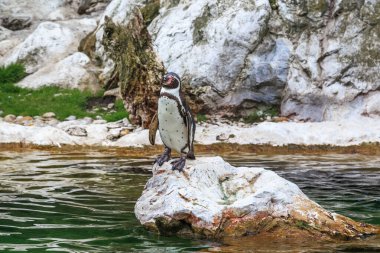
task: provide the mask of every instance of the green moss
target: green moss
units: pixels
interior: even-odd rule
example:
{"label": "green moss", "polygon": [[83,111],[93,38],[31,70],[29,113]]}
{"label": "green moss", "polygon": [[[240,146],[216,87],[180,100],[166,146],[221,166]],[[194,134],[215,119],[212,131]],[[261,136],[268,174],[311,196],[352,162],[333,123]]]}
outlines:
{"label": "green moss", "polygon": [[153,19],[159,15],[160,4],[160,0],[151,0],[142,8],[140,10],[143,17],[144,21],[147,26],[153,21]]}
{"label": "green moss", "polygon": [[95,52],[96,40],[95,29],[94,31],[90,33],[84,38],[80,41],[80,44],[78,48],[78,51],[82,52],[89,56],[91,58],[95,58],[96,63],[100,66],[101,64],[101,59],[99,63],[99,58],[97,58],[96,59],[94,54]]}
{"label": "green moss", "polygon": [[323,0],[314,0],[312,1],[307,1],[307,8],[309,12],[320,12],[321,14],[321,15],[327,11],[329,7],[329,1]]}
{"label": "green moss", "polygon": [[206,41],[206,39],[204,33],[204,28],[206,27],[211,16],[210,7],[208,6],[206,6],[203,11],[202,15],[201,15],[194,20],[193,25],[193,40],[194,44],[198,44]]}
{"label": "green moss", "polygon": [[299,221],[299,220],[295,222],[296,227],[303,229],[307,229],[311,228],[310,225],[303,221]]}
{"label": "green moss", "polygon": [[269,0],[270,5],[272,10],[277,10],[278,8],[277,0]]}
{"label": "green moss", "polygon": [[25,67],[21,64],[15,63],[7,66],[0,66],[0,84],[9,83],[15,83],[19,81],[25,77],[26,75],[25,71]]}
{"label": "green moss", "polygon": [[207,121],[207,116],[203,114],[197,114],[196,117],[198,123]]}
{"label": "green moss", "polygon": [[151,119],[156,110],[160,87],[160,82],[165,70],[160,62],[157,61],[157,57],[153,50],[152,42],[146,26],[138,8],[136,10],[127,26],[118,25],[112,22],[110,18],[105,17],[105,24],[103,42],[106,50],[114,61],[116,65],[109,83],[106,84],[107,87],[120,87],[122,96],[126,103],[128,110],[131,114],[131,119],[132,123],[141,125],[148,127]]}
{"label": "green moss", "polygon": [[278,108],[274,106],[268,106],[270,107],[266,107],[260,108],[255,111],[244,118],[244,121],[247,123],[254,123],[264,121],[268,116],[272,117],[280,115],[279,114],[279,108]]}
{"label": "green moss", "polygon": [[130,117],[129,116],[128,112],[125,110],[123,101],[121,100],[116,100],[115,105],[115,111],[117,112],[111,113],[105,113],[102,118],[109,122],[112,122],[120,120],[126,118]]}
{"label": "green moss", "polygon": [[168,8],[170,8],[178,6],[180,2],[180,0],[170,0],[170,2]]}

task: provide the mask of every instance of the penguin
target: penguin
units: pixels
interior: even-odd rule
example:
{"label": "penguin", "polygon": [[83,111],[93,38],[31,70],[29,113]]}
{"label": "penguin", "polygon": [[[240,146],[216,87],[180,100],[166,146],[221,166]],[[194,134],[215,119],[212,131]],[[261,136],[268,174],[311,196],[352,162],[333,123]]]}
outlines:
{"label": "penguin", "polygon": [[187,104],[181,91],[181,78],[175,73],[169,72],[163,76],[162,86],[158,102],[158,111],[153,117],[152,121],[149,128],[149,139],[151,144],[154,145],[157,130],[158,130],[162,141],[165,147],[164,153],[158,157],[155,161],[160,167],[165,162],[170,160],[171,156],[171,151],[174,150],[180,154],[180,158],[175,160],[171,163],[173,170],[183,171],[184,165],[185,167],[186,158],[194,160],[195,158],[193,145],[196,125],[189,107]]}

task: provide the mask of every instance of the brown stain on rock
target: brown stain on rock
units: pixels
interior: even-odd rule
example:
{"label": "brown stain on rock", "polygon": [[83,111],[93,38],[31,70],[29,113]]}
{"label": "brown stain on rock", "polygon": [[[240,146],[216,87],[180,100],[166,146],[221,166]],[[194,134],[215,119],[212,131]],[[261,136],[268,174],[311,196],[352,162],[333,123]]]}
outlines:
{"label": "brown stain on rock", "polygon": [[[295,154],[312,155],[335,154],[351,154],[374,155],[380,155],[380,143],[366,143],[359,145],[341,147],[328,145],[287,145],[281,146],[246,144],[243,145],[227,143],[220,143],[216,144],[204,145],[195,144],[195,151],[196,155],[216,155],[220,156],[227,155],[280,155]],[[59,153],[63,152],[76,153],[99,152],[116,155],[116,156],[137,157],[135,158],[141,157],[154,156],[162,153],[163,147],[162,145],[147,146],[141,147],[112,147],[76,145],[47,146],[43,146],[23,143],[0,143],[0,151],[28,152],[37,150],[44,151],[48,151],[54,153]],[[76,149],[73,151],[73,146]]]}

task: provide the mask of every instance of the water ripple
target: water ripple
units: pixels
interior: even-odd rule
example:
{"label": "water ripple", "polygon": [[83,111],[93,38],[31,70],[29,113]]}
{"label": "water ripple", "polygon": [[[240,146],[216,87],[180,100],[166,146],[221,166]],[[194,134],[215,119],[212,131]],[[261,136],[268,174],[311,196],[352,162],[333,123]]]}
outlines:
{"label": "water ripple", "polygon": [[[0,251],[18,251],[39,252],[44,251],[69,252],[191,252],[203,250],[229,252],[245,252],[241,244],[236,241],[226,245],[208,241],[183,239],[179,238],[158,236],[147,232],[139,224],[134,215],[134,205],[150,175],[151,159],[143,159],[120,157],[93,152],[87,154],[79,153],[52,154],[48,152],[34,152],[24,153],[2,152],[0,156]],[[354,155],[299,156],[301,155],[256,156],[250,154],[226,157],[232,165],[265,167],[296,183],[311,198],[329,209],[362,221],[380,224],[380,158]],[[298,248],[290,244],[281,247],[290,251],[273,250],[272,246],[261,247],[255,244],[256,252],[315,252],[311,246]],[[325,248],[326,252],[333,250],[347,252],[343,245],[330,245]],[[380,246],[371,244],[366,250],[380,249]],[[354,245],[354,249],[366,247]]]}

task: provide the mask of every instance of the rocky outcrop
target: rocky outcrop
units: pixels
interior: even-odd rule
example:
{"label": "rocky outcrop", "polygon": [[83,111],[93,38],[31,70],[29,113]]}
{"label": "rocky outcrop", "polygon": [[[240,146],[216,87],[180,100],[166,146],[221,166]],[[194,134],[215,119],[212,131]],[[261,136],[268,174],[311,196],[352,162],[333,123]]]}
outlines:
{"label": "rocky outcrop", "polygon": [[7,65],[16,62],[20,62],[24,64],[28,73],[32,73],[44,66],[48,64],[54,63],[67,56],[77,51],[80,39],[82,38],[96,27],[96,21],[93,19],[84,19],[80,20],[76,20],[72,22],[63,22],[59,23],[55,22],[42,22],[33,33],[27,37],[24,41],[11,51],[9,55],[5,57],[4,64]]}
{"label": "rocky outcrop", "polygon": [[90,64],[90,60],[88,56],[79,52],[73,54],[54,64],[43,67],[33,74],[28,76],[18,83],[18,86],[22,87],[31,88],[37,88],[48,85],[57,86],[64,88],[75,88],[96,90],[99,89],[98,85],[97,80],[94,73],[91,73],[89,68],[87,68]]}
{"label": "rocky outcrop", "polygon": [[162,1],[160,14],[152,23],[149,28],[153,36],[156,49],[168,69],[178,73],[186,79],[192,86],[197,87],[201,96],[209,107],[215,111],[224,107],[235,109],[241,106],[248,108],[253,106],[249,102],[272,104],[279,104],[282,91],[285,85],[286,77],[287,63],[290,53],[290,43],[285,39],[263,39],[268,31],[268,23],[272,12],[268,1],[217,1],[203,0],[196,3],[185,1]]}
{"label": "rocky outcrop", "polygon": [[[379,110],[374,108],[373,104],[378,102],[380,85],[378,81],[380,77],[380,56],[378,52],[378,36],[380,36],[380,1],[372,0],[364,1],[307,1],[303,4],[297,4],[287,1],[278,1],[279,7],[278,14],[283,24],[282,28],[278,27],[273,30],[293,39],[294,51],[290,64],[285,94],[282,104],[282,114],[287,115],[294,115],[298,118],[307,119],[316,121],[355,117],[360,115],[369,116],[379,116]],[[293,28],[298,32],[292,32]]]}
{"label": "rocky outcrop", "polygon": [[208,107],[221,114],[226,114],[226,110],[243,115],[264,107],[281,105],[281,114],[299,119],[317,121],[361,116],[379,116],[379,111],[374,106],[378,100],[380,57],[376,51],[378,47],[380,0],[355,1],[331,1],[323,0],[313,1],[259,0],[255,1],[207,0],[194,2],[182,1],[161,1],[160,14],[149,27],[158,53],[167,68],[177,72],[198,90]]}
{"label": "rocky outcrop", "polygon": [[[149,76],[159,76],[163,68],[156,68],[162,59],[165,69],[179,73],[189,90],[194,111],[212,115],[239,117],[266,110],[278,111],[285,116],[301,120],[317,121],[380,116],[379,102],[380,56],[377,49],[380,32],[380,0],[343,1],[339,0],[296,1],[276,0],[235,1],[231,0],[201,0],[197,1],[177,0],[130,0],[55,0],[49,1],[3,0],[0,4],[0,22],[4,27],[0,27],[0,65],[18,61],[25,63],[29,74],[61,61],[79,50],[87,55],[91,61],[84,69],[108,89],[134,82],[126,75],[120,76],[120,61],[117,57],[124,55],[124,60],[131,58],[125,54],[126,47],[114,48],[109,45],[115,41],[115,33],[111,39],[105,32],[106,18],[121,29],[129,29],[142,44],[147,43],[144,37],[151,36],[154,50],[159,59],[152,68],[149,64],[139,69],[151,69]],[[151,112],[145,108],[135,120],[144,124],[149,120]],[[151,47],[150,42],[140,48],[135,48],[136,57],[141,60],[147,48]],[[127,97],[135,101],[133,94],[122,88]],[[138,115],[130,105],[132,101],[126,101],[133,115]],[[148,33],[141,33],[143,27],[148,27]],[[137,16],[142,16],[141,22],[135,22]]]}
{"label": "rocky outcrop", "polygon": [[[77,10],[81,5],[83,1],[79,0],[53,0],[48,2],[40,0],[31,2],[22,0],[12,1],[5,0],[0,3],[0,25],[4,26],[0,28],[0,65],[7,65],[14,62],[19,62],[24,64],[28,73],[31,74],[18,85],[23,87],[36,88],[41,86],[52,85],[65,87],[99,89],[97,78],[97,74],[98,70],[90,62],[87,56],[76,54],[80,42],[84,37],[95,29],[97,25],[97,19],[87,15],[80,17]],[[99,13],[104,8],[108,1],[104,0],[97,1],[89,1],[88,11],[84,12],[93,15],[99,15]]]}
{"label": "rocky outcrop", "polygon": [[197,237],[218,238],[233,236],[248,236],[268,232],[274,235],[283,236],[287,235],[295,238],[336,239],[347,239],[367,236],[380,233],[379,227],[356,222],[346,217],[327,211],[311,200],[294,184],[280,177],[273,172],[260,168],[233,167],[218,157],[203,157],[193,161],[187,161],[187,167],[183,173],[171,170],[171,164],[165,163],[162,167],[154,166],[153,171],[153,177],[148,181],[142,194],[135,206],[135,214],[145,228],[166,235],[177,235]]}

